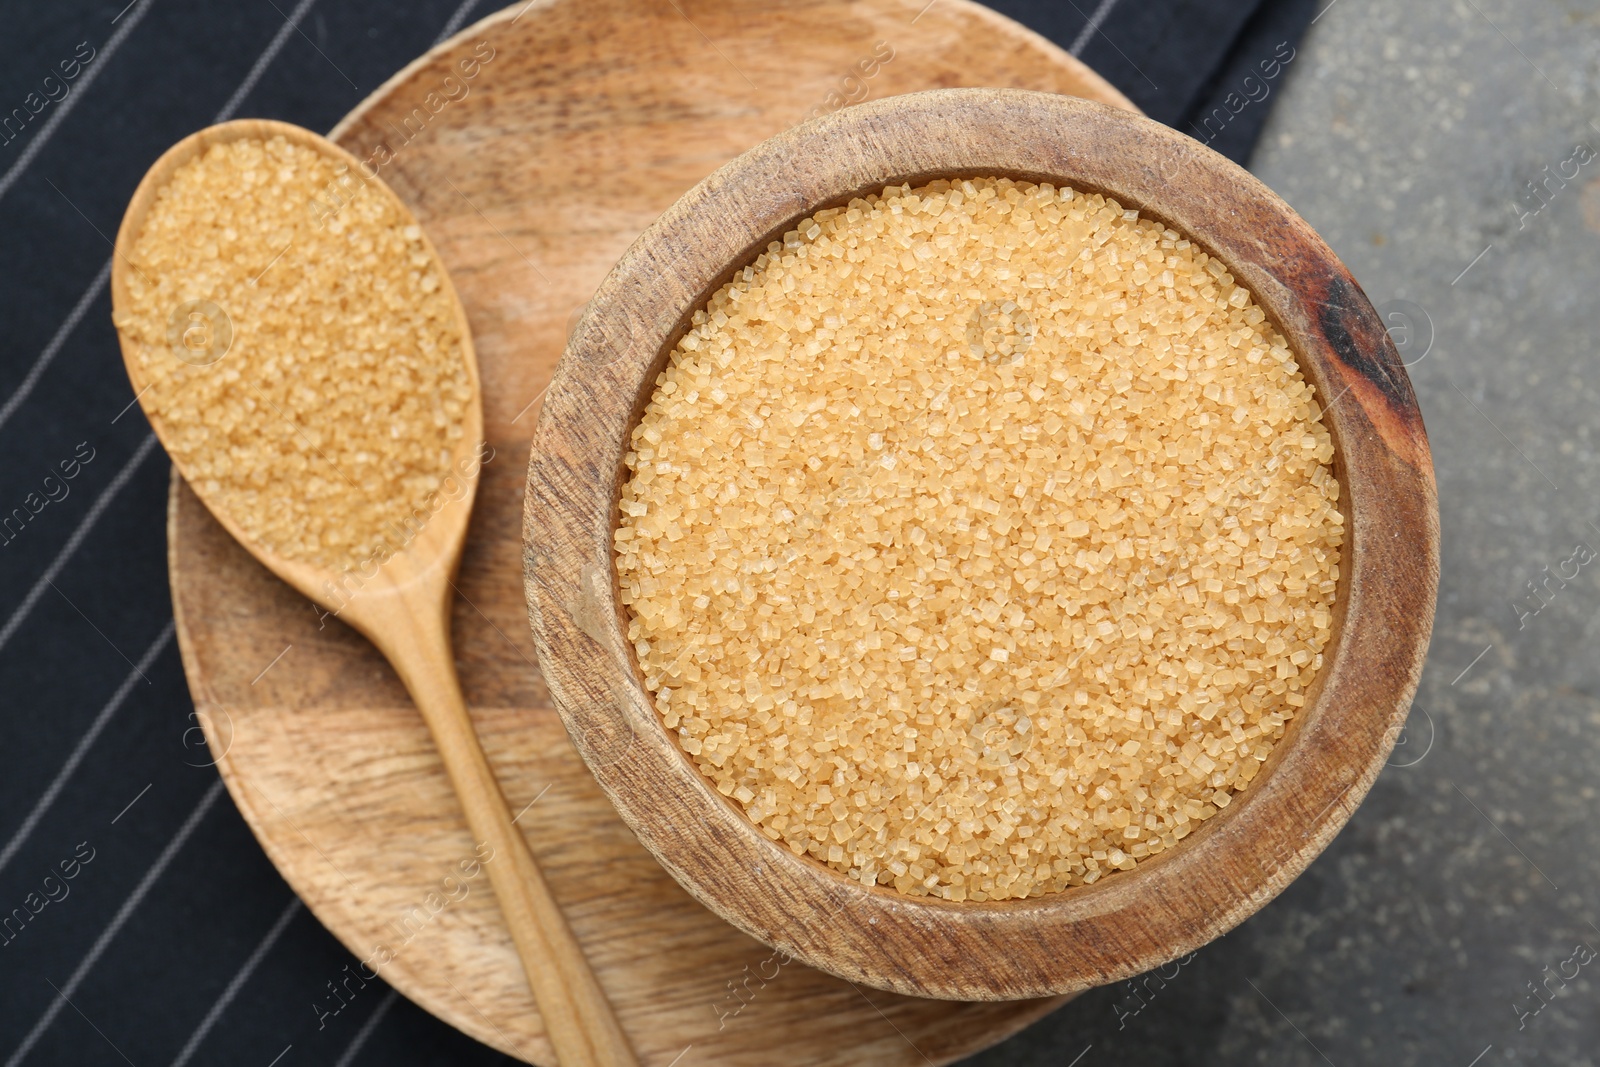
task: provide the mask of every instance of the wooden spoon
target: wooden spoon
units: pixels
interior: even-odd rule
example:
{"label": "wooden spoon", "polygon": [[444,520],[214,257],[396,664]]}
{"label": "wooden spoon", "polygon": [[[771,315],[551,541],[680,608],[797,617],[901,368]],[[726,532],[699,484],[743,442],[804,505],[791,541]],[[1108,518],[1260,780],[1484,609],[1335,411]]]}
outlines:
{"label": "wooden spoon", "polygon": [[[472,393],[450,469],[461,482],[461,491],[445,494],[439,508],[405,547],[380,564],[371,561],[357,575],[281,556],[252,538],[174,454],[174,462],[223,527],[269,570],[364,634],[391,662],[427,722],[475,838],[494,850],[486,867],[556,1053],[563,1067],[633,1067],[637,1062],[610,1006],[512,817],[475,733],[455,671],[450,639],[451,596],[476,489],[482,433],[482,408],[476,361],[464,311],[435,248],[422,236],[454,309]],[[134,268],[129,256],[161,189],[177,169],[217,144],[238,139],[282,137],[348,166],[352,177],[361,173],[357,159],[327,139],[293,125],[263,120],[238,120],[199,131],[168,150],[150,169],[135,192],[119,229],[111,281],[114,315],[132,307],[127,273]],[[126,369],[152,427],[163,442],[171,442],[171,425],[145,394],[148,385],[139,344],[119,329]],[[415,219],[381,180],[368,179],[366,193],[391,198],[409,223]],[[281,484],[267,490],[289,496],[295,487]],[[278,417],[263,408],[264,421]]]}

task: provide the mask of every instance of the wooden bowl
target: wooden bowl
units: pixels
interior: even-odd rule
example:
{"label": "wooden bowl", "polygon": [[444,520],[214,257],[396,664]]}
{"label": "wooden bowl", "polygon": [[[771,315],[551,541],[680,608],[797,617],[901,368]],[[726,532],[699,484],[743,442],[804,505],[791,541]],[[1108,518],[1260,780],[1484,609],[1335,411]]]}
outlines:
{"label": "wooden bowl", "polygon": [[[1120,980],[1179,957],[1231,929],[1281,891],[1332,839],[1376,778],[1407,715],[1431,632],[1438,568],[1436,486],[1422,420],[1401,360],[1367,298],[1329,248],[1285,203],[1242,169],[1191,139],[1141,117],[1079,99],[1015,90],[950,88],[864,103],[799,126],[748,151],[690,190],[634,243],[595,293],[556,371],[534,439],[525,509],[526,594],[543,672],[574,742],[625,821],[671,874],[708,907],[758,939],[837,976],[904,994],[970,1000],[1042,997]],[[885,185],[964,176],[1007,176],[1102,192],[1178,230],[1223,261],[1286,337],[1327,410],[1347,529],[1333,635],[1307,701],[1253,783],[1179,846],[1090,885],[1021,901],[953,903],[864,886],[767,838],[705,779],[659,719],[626,638],[612,553],[626,442],[692,312],[797,219]]]}

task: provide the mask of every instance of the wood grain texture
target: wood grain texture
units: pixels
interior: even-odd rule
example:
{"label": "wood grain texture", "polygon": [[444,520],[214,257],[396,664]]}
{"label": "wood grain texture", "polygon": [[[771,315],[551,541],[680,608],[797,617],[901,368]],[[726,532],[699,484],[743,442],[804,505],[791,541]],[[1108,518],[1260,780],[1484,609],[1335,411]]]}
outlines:
{"label": "wood grain texture", "polygon": [[[895,992],[960,1000],[1035,997],[1116,981],[1179,957],[1234,927],[1284,888],[1339,831],[1379,772],[1407,715],[1430,635],[1438,572],[1438,522],[1433,473],[1421,417],[1400,359],[1370,303],[1332,251],[1286,204],[1239,167],[1194,141],[1132,113],[1062,96],[1003,89],[950,89],[865,103],[776,136],[720,169],[673,206],[632,246],[589,303],[546,396],[530,465],[525,531],[529,605],[547,683],[594,774],[640,839],[699,900],[750,934],[832,974]],[[973,175],[1033,178],[1103,192],[1175,228],[1221,258],[1281,329],[1327,409],[1348,532],[1327,663],[1259,776],[1231,805],[1176,848],[1091,885],[1021,902],[954,903],[862,885],[765,837],[700,774],[656,713],[625,635],[611,548],[626,442],[687,319],[732,274],[801,216],[886,184]]]}
{"label": "wood grain texture", "polygon": [[[531,846],[643,1063],[663,1067],[693,1045],[680,1064],[916,1065],[947,1062],[1001,1039],[1059,1002],[947,1005],[859,989],[779,955],[727,925],[681,890],[629,833],[573,749],[536,667],[520,580],[523,465],[541,399],[577,310],[639,232],[695,182],[749,146],[834,103],[829,93],[878,96],[944,85],[1009,84],[1127,104],[1113,89],[1042,38],[964,0],[925,2],[666,3],[560,0],[500,12],[403,70],[334,130],[334,140],[363,160],[384,147],[380,173],[427,228],[467,308],[482,376],[485,437],[497,453],[484,467],[451,609],[456,665],[474,724],[503,791]],[[170,565],[181,652],[213,759],[267,853],[322,922],[363,960],[383,944],[396,954],[382,975],[405,995],[482,1041],[531,1062],[552,1063],[551,1049],[484,875],[463,874],[475,846],[423,722],[397,677],[368,642],[275,579],[230,538],[179,478],[170,499]],[[855,65],[892,48],[870,77]],[[326,975],[306,989],[308,1006],[323,995]]]}

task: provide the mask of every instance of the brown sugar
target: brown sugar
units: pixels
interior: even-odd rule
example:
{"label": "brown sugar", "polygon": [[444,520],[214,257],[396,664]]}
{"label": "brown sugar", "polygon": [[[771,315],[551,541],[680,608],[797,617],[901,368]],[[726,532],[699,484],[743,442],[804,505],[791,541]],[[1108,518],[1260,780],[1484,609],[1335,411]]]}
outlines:
{"label": "brown sugar", "polygon": [[[364,560],[376,551],[376,536],[401,526],[446,477],[472,393],[453,301],[441,266],[391,191],[370,184],[335,213],[323,210],[321,195],[337,178],[337,159],[277,137],[220,142],[176,170],[158,195],[128,255],[128,303],[115,322],[135,348],[148,386],[141,400],[164,423],[163,441],[207,504],[235,518],[248,535],[274,554],[340,568]],[[182,337],[198,334],[203,344],[189,352]]]}
{"label": "brown sugar", "polygon": [[631,439],[615,554],[631,639],[663,720],[706,776],[769,837],[861,881],[961,902],[1029,897],[1092,881],[1172,847],[1249,785],[1305,698],[1330,636],[1344,525],[1322,412],[1285,341],[1223,266],[1178,233],[1102,197],[1044,185],[976,179],[890,189],[805,219],[713,296],[676,348]]}

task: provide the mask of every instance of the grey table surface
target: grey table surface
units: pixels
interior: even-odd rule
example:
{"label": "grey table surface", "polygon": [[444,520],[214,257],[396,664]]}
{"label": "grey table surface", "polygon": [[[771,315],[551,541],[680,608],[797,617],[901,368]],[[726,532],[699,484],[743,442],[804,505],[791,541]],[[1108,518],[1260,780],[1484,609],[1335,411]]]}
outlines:
{"label": "grey table surface", "polygon": [[1421,402],[1437,470],[1443,539],[1442,581],[1431,650],[1402,745],[1341,836],[1281,897],[1163,981],[1092,991],[1019,1037],[969,1062],[975,1065],[1402,1065],[1597,1064],[1600,1056],[1600,808],[1595,771],[1600,765],[1600,558],[1600,473],[1595,464],[1598,365],[1593,357],[1600,250],[1600,3],[1483,0],[1336,0],[1322,10],[1296,57],[1251,168],[1326,237],[1392,324]]}

